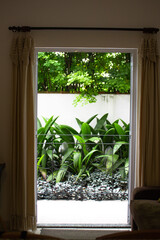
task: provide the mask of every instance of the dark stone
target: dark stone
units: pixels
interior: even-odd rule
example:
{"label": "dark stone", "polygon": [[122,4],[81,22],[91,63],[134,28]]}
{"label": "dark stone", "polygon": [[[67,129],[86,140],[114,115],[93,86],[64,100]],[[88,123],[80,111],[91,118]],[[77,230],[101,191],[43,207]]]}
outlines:
{"label": "dark stone", "polygon": [[76,182],[76,176],[70,176],[67,181],[58,183],[55,183],[55,181],[51,182],[47,182],[44,180],[39,178],[37,181],[37,196],[38,200],[42,199],[55,200],[61,199],[62,200],[95,200],[99,201],[108,200],[127,200],[128,198],[128,189],[127,180],[121,180],[120,176],[115,174],[114,177],[111,176],[99,171],[93,173],[88,177],[84,179],[78,179]]}

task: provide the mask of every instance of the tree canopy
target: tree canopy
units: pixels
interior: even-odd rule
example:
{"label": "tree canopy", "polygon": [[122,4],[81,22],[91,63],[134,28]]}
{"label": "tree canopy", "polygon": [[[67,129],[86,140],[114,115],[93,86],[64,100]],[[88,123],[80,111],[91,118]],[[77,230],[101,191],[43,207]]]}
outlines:
{"label": "tree canopy", "polygon": [[95,96],[101,93],[130,93],[130,53],[114,53],[80,52],[38,52],[38,92],[61,92],[80,93],[74,102],[75,106],[78,102],[95,102],[96,100]]}

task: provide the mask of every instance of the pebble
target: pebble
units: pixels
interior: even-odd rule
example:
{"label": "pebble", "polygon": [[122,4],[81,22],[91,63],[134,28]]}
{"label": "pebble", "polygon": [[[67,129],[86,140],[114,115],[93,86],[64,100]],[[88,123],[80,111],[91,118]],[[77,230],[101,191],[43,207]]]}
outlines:
{"label": "pebble", "polygon": [[72,176],[68,177],[68,180],[63,182],[57,183],[55,183],[55,179],[53,182],[48,182],[44,179],[38,178],[37,183],[37,199],[39,200],[43,199],[54,200],[81,200],[79,201],[88,200],[94,200],[98,201],[109,200],[127,200],[128,198],[128,181],[122,181],[119,175],[120,174],[115,174],[113,178],[105,173],[101,172],[95,172],[90,175],[90,176],[83,179],[79,179],[78,181],[75,181],[77,176]]}

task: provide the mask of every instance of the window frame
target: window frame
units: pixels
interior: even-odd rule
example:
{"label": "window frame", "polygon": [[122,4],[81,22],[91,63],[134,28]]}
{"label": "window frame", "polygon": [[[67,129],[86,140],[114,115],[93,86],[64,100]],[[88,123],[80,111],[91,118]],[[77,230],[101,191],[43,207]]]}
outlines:
{"label": "window frame", "polygon": [[[37,98],[38,90],[37,92],[38,76],[38,52],[103,52],[112,53],[117,52],[126,53],[130,53],[131,57],[131,61],[130,82],[131,86],[130,97],[130,137],[131,135],[130,142],[130,148],[129,157],[130,161],[129,166],[129,179],[128,206],[128,221],[127,223],[129,227],[131,223],[130,208],[130,206],[131,194],[135,186],[135,169],[136,161],[135,163],[136,155],[136,143],[137,121],[137,99],[138,71],[138,49],[136,48],[108,48],[102,47],[104,48],[92,47],[36,47],[35,50],[35,55],[36,69],[35,74],[36,78],[35,97],[35,104],[36,114],[35,118],[36,128],[36,134],[35,139],[37,135]],[[37,153],[35,148],[35,150],[35,157]],[[34,176],[37,176],[37,172],[36,175]],[[36,173],[36,168],[35,171]],[[120,228],[122,227],[121,225]]]}

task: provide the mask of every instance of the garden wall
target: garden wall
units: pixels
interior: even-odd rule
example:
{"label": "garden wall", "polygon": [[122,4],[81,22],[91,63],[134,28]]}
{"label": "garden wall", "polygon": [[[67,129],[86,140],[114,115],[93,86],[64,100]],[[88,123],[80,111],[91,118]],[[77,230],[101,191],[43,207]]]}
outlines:
{"label": "garden wall", "polygon": [[54,117],[59,116],[57,123],[61,124],[65,124],[71,126],[79,131],[79,128],[75,118],[79,118],[81,121],[85,121],[89,119],[89,118],[97,113],[99,118],[105,114],[105,113],[109,113],[108,120],[112,122],[119,118],[123,119],[128,124],[130,120],[130,94],[102,94],[98,95],[96,103],[93,103],[82,106],[80,104],[74,108],[73,101],[78,94],[54,94],[48,93],[50,94],[39,93],[37,101],[37,114],[41,121],[43,116],[48,118],[54,115]]}

